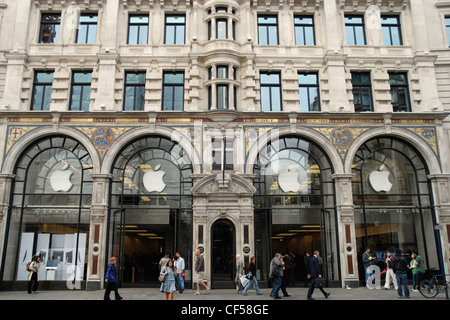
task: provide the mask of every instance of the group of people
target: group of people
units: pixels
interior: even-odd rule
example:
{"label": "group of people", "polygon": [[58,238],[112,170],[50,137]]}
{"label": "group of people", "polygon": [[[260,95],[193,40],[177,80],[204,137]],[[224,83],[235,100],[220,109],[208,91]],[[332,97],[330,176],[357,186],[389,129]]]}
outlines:
{"label": "group of people", "polygon": [[[314,292],[315,288],[319,288],[325,298],[329,297],[331,293],[327,293],[324,289],[322,274],[321,261],[320,256],[320,252],[316,250],[312,257],[308,258],[307,269],[307,277],[311,282],[307,295],[307,300],[315,300],[312,296]],[[285,267],[284,256],[279,253],[276,253],[270,264],[270,275],[273,280],[273,288],[270,295],[272,297],[275,299],[282,299],[279,295],[280,288],[285,296],[289,296],[286,290],[286,282],[284,279],[284,273],[286,269]]]}
{"label": "group of people", "polygon": [[179,293],[182,294],[184,290],[185,264],[184,260],[179,252],[177,252],[174,257],[170,257],[170,254],[168,253],[162,258],[159,263],[160,271],[160,276],[162,276],[160,291],[165,293],[165,299],[168,300],[174,300],[174,292],[178,290]]}
{"label": "group of people", "polygon": [[[384,289],[386,290],[390,289],[391,282],[397,292],[399,298],[410,298],[410,291],[408,287],[408,282],[407,275],[410,270],[412,275],[413,285],[413,292],[419,292],[418,287],[425,271],[424,262],[422,258],[416,250],[412,251],[411,255],[411,259],[408,263],[401,250],[397,250],[393,256],[390,251],[386,251],[385,254],[384,261],[386,269],[382,273],[386,273]],[[364,265],[366,286],[367,288],[371,288],[371,283],[370,285],[372,271],[371,266],[377,263],[377,257],[372,253],[370,248],[367,248],[363,254],[362,261]]]}

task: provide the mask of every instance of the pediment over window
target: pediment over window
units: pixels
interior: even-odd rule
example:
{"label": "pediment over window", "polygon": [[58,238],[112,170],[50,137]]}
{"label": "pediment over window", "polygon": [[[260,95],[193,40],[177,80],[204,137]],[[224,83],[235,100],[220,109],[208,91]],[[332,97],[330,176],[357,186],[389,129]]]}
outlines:
{"label": "pediment over window", "polygon": [[216,174],[211,174],[201,179],[195,183],[193,188],[191,189],[191,193],[195,196],[207,196],[220,193],[235,194],[241,197],[247,197],[252,196],[257,191],[251,182],[240,175],[227,173],[223,176],[221,172]]}

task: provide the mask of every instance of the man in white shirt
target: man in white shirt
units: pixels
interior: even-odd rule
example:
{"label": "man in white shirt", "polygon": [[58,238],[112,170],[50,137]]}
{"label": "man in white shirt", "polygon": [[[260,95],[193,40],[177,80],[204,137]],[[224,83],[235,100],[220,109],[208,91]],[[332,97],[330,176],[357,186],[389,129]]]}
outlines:
{"label": "man in white shirt", "polygon": [[184,259],[181,256],[179,252],[177,252],[176,255],[176,259],[174,264],[176,272],[176,284],[180,294],[183,293],[184,289],[184,281],[185,263]]}

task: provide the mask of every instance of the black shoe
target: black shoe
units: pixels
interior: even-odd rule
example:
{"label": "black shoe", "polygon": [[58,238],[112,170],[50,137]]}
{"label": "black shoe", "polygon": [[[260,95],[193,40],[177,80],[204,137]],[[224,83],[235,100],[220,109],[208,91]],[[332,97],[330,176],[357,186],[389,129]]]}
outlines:
{"label": "black shoe", "polygon": [[308,300],[315,300],[315,299],[311,297],[307,297]]}
{"label": "black shoe", "polygon": [[285,297],[290,297],[292,295],[287,294],[285,295],[283,296]]}
{"label": "black shoe", "polygon": [[283,299],[279,296],[273,296],[274,299]]}
{"label": "black shoe", "polygon": [[328,298],[330,295],[330,293],[326,293],[325,296],[325,298]]}

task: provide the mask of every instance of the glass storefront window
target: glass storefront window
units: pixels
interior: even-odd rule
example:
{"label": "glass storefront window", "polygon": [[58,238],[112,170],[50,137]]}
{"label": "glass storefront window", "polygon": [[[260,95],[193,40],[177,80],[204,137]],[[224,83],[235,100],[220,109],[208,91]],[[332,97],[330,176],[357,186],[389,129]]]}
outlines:
{"label": "glass storefront window", "polygon": [[178,251],[185,260],[186,266],[186,281],[191,281],[192,259],[192,197],[190,191],[192,187],[192,166],[189,158],[180,145],[166,138],[154,136],[134,140],[120,152],[113,166],[112,173],[111,195],[109,221],[108,257],[114,256],[118,258],[119,281],[121,286],[133,286],[139,282],[144,283],[149,286],[158,285],[157,280],[159,273],[159,261],[168,252],[172,257]]}
{"label": "glass storefront window", "polygon": [[384,259],[386,251],[394,252],[398,249],[402,250],[406,258],[410,260],[410,255],[413,250],[417,250],[424,260],[426,269],[439,269],[437,249],[433,226],[435,222],[428,178],[428,172],[425,162],[418,152],[408,144],[400,140],[388,137],[379,137],[363,144],[356,154],[352,168],[354,175],[352,183],[355,208],[355,219],[356,237],[359,255],[360,279],[364,279],[364,272],[361,259],[362,252],[368,247],[377,258],[377,263],[381,269],[385,270]]}
{"label": "glass storefront window", "polygon": [[[27,149],[17,163],[14,182],[12,207],[7,221],[9,230],[6,248],[6,253],[3,259],[3,281],[27,280],[26,264],[36,255],[41,256],[41,265],[39,273],[39,280],[85,280],[86,253],[89,233],[91,196],[92,192],[92,162],[89,154],[80,143],[68,137],[59,136],[40,140]],[[7,261],[16,261],[16,263],[4,263]]]}
{"label": "glass storefront window", "polygon": [[272,141],[261,149],[254,170],[254,184],[257,190],[254,197],[255,215],[255,235],[257,267],[260,273],[260,280],[268,280],[268,267],[270,261],[276,252],[291,255],[294,267],[288,271],[291,278],[297,282],[303,282],[305,278],[304,261],[306,252],[320,251],[323,261],[323,270],[327,281],[340,281],[337,240],[337,224],[335,210],[335,198],[334,183],[331,176],[333,172],[329,159],[323,151],[313,143],[294,136],[287,136]]}

